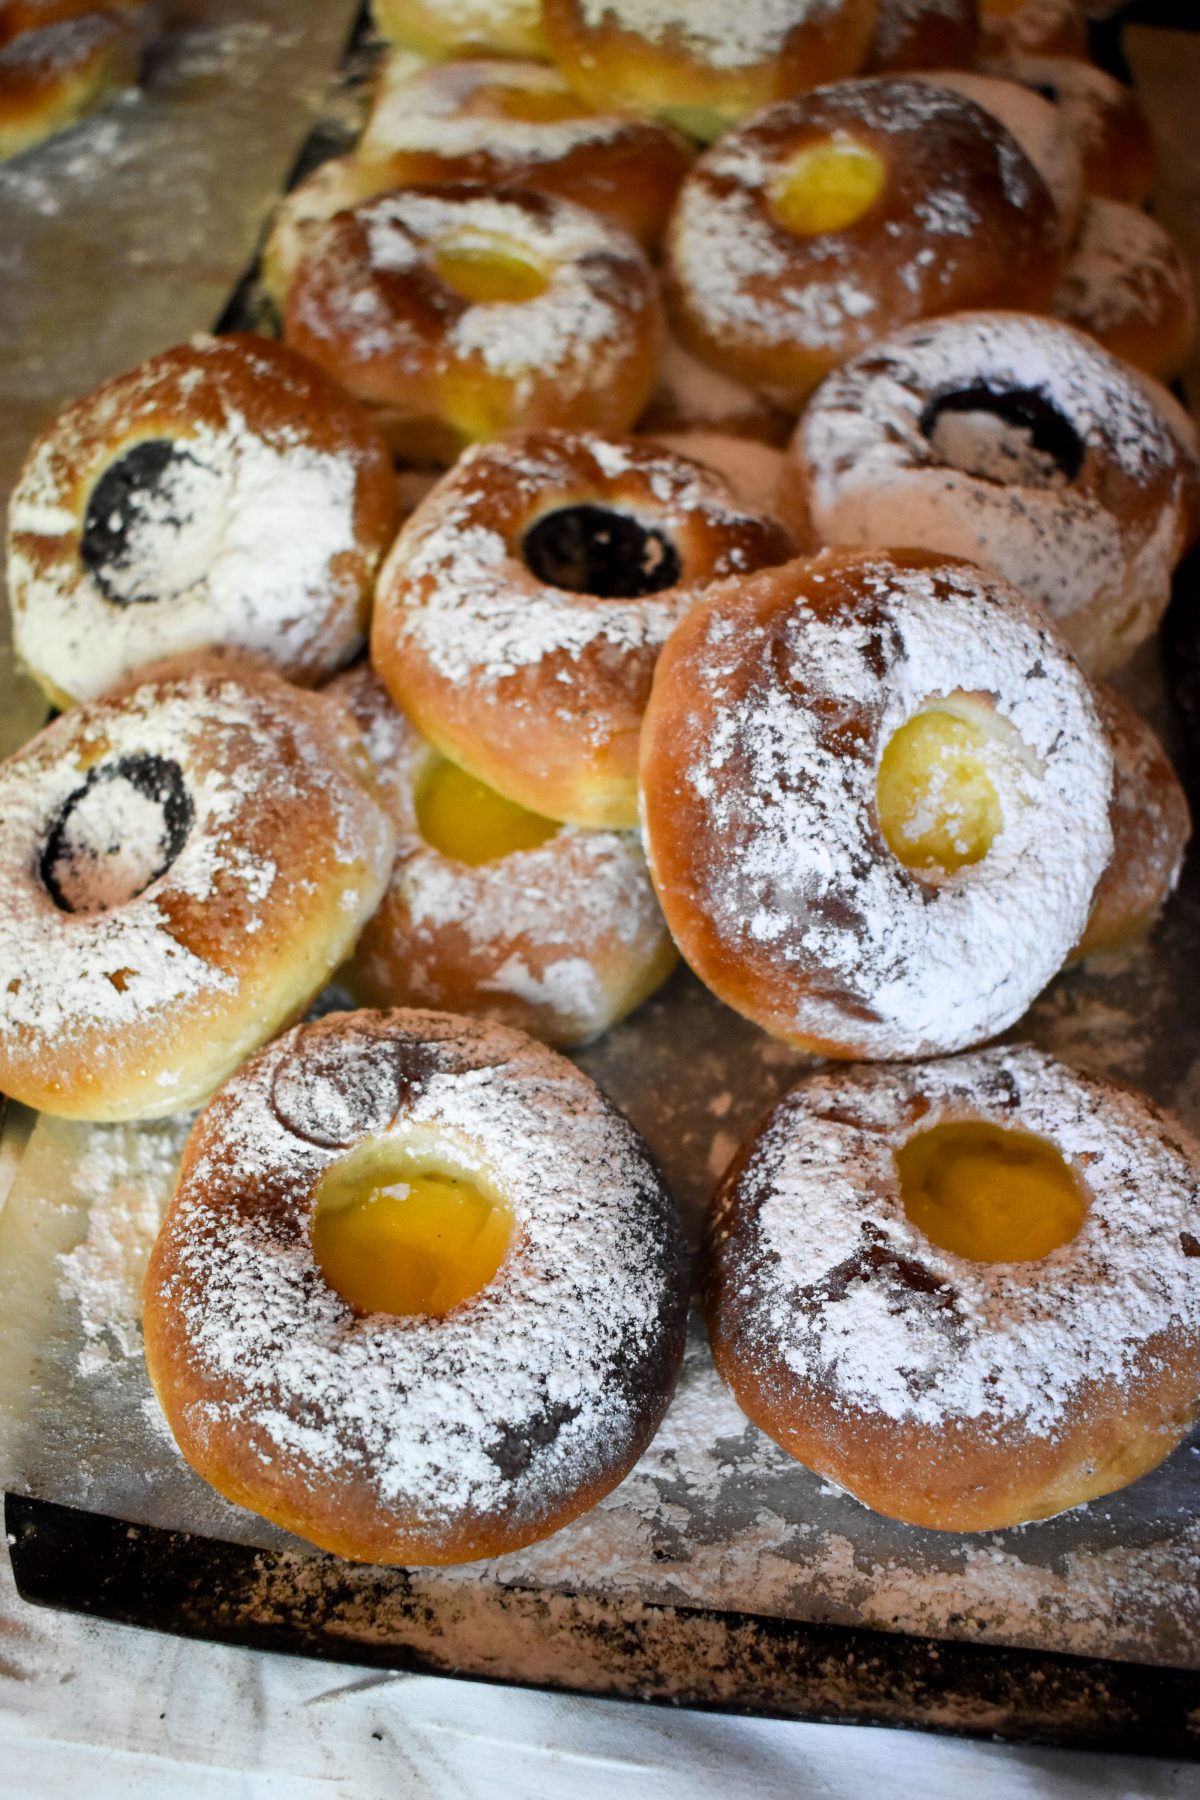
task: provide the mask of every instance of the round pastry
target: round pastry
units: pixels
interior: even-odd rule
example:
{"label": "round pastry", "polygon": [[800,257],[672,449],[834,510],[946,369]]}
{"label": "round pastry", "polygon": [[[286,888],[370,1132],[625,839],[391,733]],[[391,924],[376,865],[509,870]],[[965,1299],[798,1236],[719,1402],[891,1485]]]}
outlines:
{"label": "round pastry", "polygon": [[470,60],[432,66],[416,73],[404,71],[380,83],[358,153],[366,159],[387,163],[393,173],[392,187],[465,182],[491,187],[526,188],[568,199],[606,216],[652,250],[658,244],[677,190],[692,157],[686,141],[662,125],[617,114],[598,115],[572,92],[560,72],[538,63]]}
{"label": "round pastry", "polygon": [[1084,177],[1081,157],[1076,138],[1062,112],[1053,103],[1020,82],[968,71],[944,70],[923,78],[962,94],[991,114],[1016,140],[1045,183],[1058,209],[1062,242],[1067,246],[1074,239],[1084,206]]}
{"label": "round pastry", "polygon": [[381,575],[372,632],[372,660],[389,692],[422,734],[445,756],[529,811],[588,827],[627,828],[637,824],[637,737],[658,651],[676,623],[712,582],[786,559],[792,542],[774,519],[742,509],[720,477],[650,443],[563,432],[527,434],[467,453],[404,527]]}
{"label": "round pastry", "polygon": [[705,1308],[716,1365],[745,1412],[792,1455],[885,1515],[931,1529],[982,1532],[1052,1515],[1123,1487],[1159,1464],[1189,1434],[1200,1400],[1200,1146],[1147,1098],[1102,1076],[1072,1069],[1031,1048],[1019,1046],[907,1068],[837,1070],[800,1084],[773,1108],[716,1194],[709,1227]]}
{"label": "round pastry", "polygon": [[552,55],[573,88],[597,107],[661,115],[695,138],[709,142],[735,120],[776,101],[859,72],[867,57],[875,22],[876,0],[744,0],[737,6],[682,0],[646,6],[643,0],[543,0],[543,28]]}
{"label": "round pastry", "polygon": [[992,71],[1028,85],[1057,106],[1070,134],[1075,139],[1083,165],[1086,190],[1091,194],[1137,205],[1146,203],[1157,181],[1157,159],[1150,126],[1131,89],[1102,70],[1080,61],[1057,57],[1011,56],[988,66]]}
{"label": "round pastry", "polygon": [[984,60],[1022,54],[1081,60],[1088,54],[1086,25],[1076,0],[979,0],[981,34],[980,53]]}
{"label": "round pastry", "polygon": [[1062,323],[1014,313],[977,313],[930,321],[897,333],[828,378],[797,429],[780,498],[781,513],[802,540],[817,545],[856,547],[901,542],[967,558],[1005,577],[1048,609],[1090,672],[1100,674],[1120,664],[1154,631],[1169,598],[1171,574],[1188,540],[1188,456],[1144,381],[1092,340]]}
{"label": "round pastry", "polygon": [[1119,202],[1093,198],[1088,203],[1080,231],[1053,302],[1053,313],[1079,329],[1088,332],[1114,354],[1165,381],[1173,379],[1187,362],[1195,336],[1196,310],[1189,268],[1175,241],[1157,221],[1138,209]]}
{"label": "round pastry", "polygon": [[978,0],[880,0],[874,34],[866,67],[868,73],[891,73],[967,67],[972,61],[978,37]]}
{"label": "round pastry", "polygon": [[328,691],[349,706],[365,738],[397,837],[397,858],[388,890],[341,978],[361,1003],[380,1006],[425,1005],[494,1019],[558,1046],[571,1047],[594,1039],[635,1008],[666,979],[678,960],[656,901],[637,834],[580,830],[552,822],[508,802],[424,744],[366,664],[338,678]]}
{"label": "round pastry", "polygon": [[699,603],[677,628],[660,657],[641,738],[642,822],[651,873],[671,934],[685,959],[716,996],[778,1037],[817,1054],[875,1059],[922,1056],[971,1046],[1007,1028],[1051,979],[1084,930],[1095,888],[1111,854],[1112,757],[1086,681],[1055,633],[1016,589],[967,565],[912,550],[818,557],[724,585]]}
{"label": "round pastry", "polygon": [[1125,949],[1148,931],[1177,885],[1192,826],[1186,796],[1173,766],[1155,732],[1124,699],[1105,683],[1094,686],[1096,707],[1113,751],[1114,783],[1110,811],[1113,845],[1112,857],[1096,889],[1086,929],[1072,958]]}
{"label": "round pastry", "polygon": [[388,159],[367,159],[360,151],[328,159],[282,196],[275,211],[261,257],[259,281],[281,317],[290,283],[314,236],[336,214],[350,210],[397,187]]}
{"label": "round pastry", "polygon": [[474,54],[484,54],[505,57],[545,57],[546,49],[540,21],[540,0],[371,0],[374,25],[384,38],[408,47],[422,55],[436,60]]}
{"label": "round pastry", "polygon": [[397,453],[419,460],[452,461],[464,444],[527,428],[567,426],[623,431],[637,418],[650,395],[661,320],[654,276],[639,247],[622,230],[571,202],[532,192],[462,187],[416,188],[383,196],[316,227],[287,292],[285,338],[371,406]]}
{"label": "round pastry", "polygon": [[676,331],[691,352],[796,411],[825,373],[907,320],[968,305],[1010,305],[1036,311],[1049,305],[1060,265],[1059,223],[1053,201],[1041,178],[1009,133],[973,101],[920,80],[878,79],[842,83],[772,109],[734,130],[701,158],[684,183],[668,235],[667,300]]}
{"label": "round pastry", "polygon": [[0,33],[0,161],[14,156],[71,125],[97,108],[114,92],[137,81],[141,44],[135,26],[116,14],[93,12],[17,33],[6,41]]}
{"label": "round pastry", "polygon": [[179,1182],[151,1258],[144,1289],[146,1354],[151,1379],[183,1455],[219,1492],[328,1550],[373,1563],[446,1564],[497,1555],[550,1535],[621,1482],[653,1437],[670,1400],[683,1352],[687,1266],[675,1211],[640,1139],[583,1073],[520,1033],[431,1011],[337,1014],[278,1039],[238,1072],[201,1116],[189,1138]]}
{"label": "round pastry", "polygon": [[292,680],[307,684],[333,673],[363,642],[376,570],[399,522],[394,476],[385,447],[359,406],[301,358],[263,338],[233,335],[176,346],[64,410],[31,447],[11,498],[8,574],[15,647],[31,673],[58,707],[102,693],[120,675],[164,654],[228,645],[266,659]]}
{"label": "round pastry", "polygon": [[210,1093],[251,1050],[305,1007],[350,950],[385,889],[394,845],[391,827],[377,800],[360,734],[340,705],[231,660],[199,657],[159,663],[56,720],[0,767],[0,868],[5,870],[0,930],[0,1088],[26,1104],[60,1116],[102,1120],[148,1118],[185,1110]]}

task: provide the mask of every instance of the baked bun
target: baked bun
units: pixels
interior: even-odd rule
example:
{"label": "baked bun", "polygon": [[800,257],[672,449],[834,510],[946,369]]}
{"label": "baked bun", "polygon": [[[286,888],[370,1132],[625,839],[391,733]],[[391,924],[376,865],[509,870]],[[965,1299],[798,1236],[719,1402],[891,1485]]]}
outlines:
{"label": "baked bun", "polygon": [[658,361],[654,388],[648,405],[638,423],[638,432],[657,437],[693,430],[755,440],[782,449],[794,428],[794,414],[781,410],[750,388],[690,354],[668,330]]}
{"label": "baked bun", "polygon": [[421,461],[452,462],[465,445],[517,430],[573,424],[600,430],[624,431],[642,411],[651,391],[661,320],[655,280],[642,252],[628,234],[580,206],[535,192],[455,186],[411,189],[378,197],[315,228],[287,292],[285,338],[370,406],[397,454]]}
{"label": "baked bun", "polygon": [[1111,849],[1112,756],[1086,681],[1057,635],[1018,591],[968,565],[911,550],[823,556],[722,585],[685,616],[660,656],[641,737],[641,814],[651,874],[673,938],[687,962],[718,998],[777,1036],[816,1054],[877,1059],[922,1056],[970,1046],[999,1033],[1020,1016],[1079,940]]}
{"label": "baked bun", "polygon": [[390,166],[393,187],[460,182],[531,189],[580,204],[611,219],[651,250],[656,247],[692,153],[685,140],[663,125],[617,113],[598,114],[572,91],[559,71],[538,63],[468,60],[435,65],[415,73],[402,69],[389,78],[386,64],[359,149],[361,158]]}
{"label": "baked bun", "polygon": [[160,11],[157,0],[0,0],[0,46],[25,33],[86,16],[102,14],[120,18],[145,30]]}
{"label": "baked bun", "polygon": [[972,60],[979,36],[978,0],[880,0],[871,48],[865,68],[867,73],[895,73],[968,67]]}
{"label": "baked bun", "polygon": [[1037,312],[1049,305],[1060,265],[1060,229],[1055,205],[1042,179],[1006,129],[972,100],[916,79],[878,78],[838,84],[766,111],[730,133],[701,158],[684,183],[668,235],[666,295],[674,329],[692,353],[795,411],[826,373],[906,321],[968,305],[1010,305]]}
{"label": "baked bun", "polygon": [[875,22],[876,0],[745,0],[733,7],[706,0],[674,0],[648,7],[639,0],[606,0],[601,8],[586,0],[543,0],[542,21],[550,52],[572,86],[596,107],[660,115],[701,141],[709,141],[736,120],[771,103],[859,72],[867,58]]}
{"label": "baked bun", "polygon": [[529,811],[586,827],[625,829],[637,825],[637,741],[655,660],[672,628],[711,583],[787,558],[792,542],[775,520],[742,508],[720,476],[648,443],[561,432],[525,434],[466,454],[404,527],[381,575],[372,630],[372,660],[386,687],[417,728],[442,754]]}
{"label": "baked bun", "polygon": [[1024,83],[970,71],[944,70],[923,78],[964,95],[993,116],[1015,139],[1038,172],[1054,200],[1059,217],[1061,239],[1064,246],[1072,244],[1084,207],[1084,172],[1077,138],[1060,109]]}
{"label": "baked bun", "polygon": [[393,832],[374,795],[365,751],[351,718],[333,701],[295,689],[269,672],[201,656],[152,665],[103,696],[58,718],[0,767],[0,1088],[23,1103],[60,1116],[101,1120],[149,1118],[185,1110],[201,1101],[261,1042],[305,1007],[348,953],[383,892],[391,864]]}
{"label": "baked bun", "polygon": [[307,685],[327,676],[354,654],[365,634],[374,576],[400,520],[394,478],[385,446],[360,408],[317,370],[288,350],[260,337],[202,338],[170,349],[70,406],[49,425],[27,455],[11,499],[8,577],[16,652],[56,706],[96,696],[124,673],[164,654],[228,645],[270,662],[290,679]]}
{"label": "baked bun", "polygon": [[222,1494],[327,1550],[363,1562],[432,1565],[496,1556],[546,1536],[588,1509],[625,1477],[654,1435],[672,1394],[683,1352],[687,1266],[675,1211],[640,1139],[591,1082],[568,1062],[515,1031],[430,1012],[336,1014],[277,1039],[233,1077],[193,1127],[175,1194],[151,1256],[143,1291],[149,1376],[184,1457]]}
{"label": "baked bun", "polygon": [[1080,61],[1055,57],[1012,56],[988,65],[991,71],[1025,83],[1056,105],[1078,148],[1082,162],[1087,193],[1141,206],[1149,199],[1157,180],[1157,159],[1151,129],[1132,89],[1102,70]]}
{"label": "baked bun", "polygon": [[1114,781],[1110,812],[1114,851],[1095,891],[1087,927],[1071,959],[1126,949],[1150,929],[1177,885],[1192,827],[1186,796],[1171,761],[1153,729],[1114,689],[1100,682],[1094,688],[1096,707],[1113,751]]}
{"label": "baked bun", "polygon": [[1052,304],[1055,315],[1099,340],[1110,352],[1165,382],[1175,378],[1188,360],[1195,337],[1196,305],[1189,267],[1177,244],[1160,223],[1135,207],[1093,197],[1087,204],[1081,228]]}
{"label": "baked bun", "polygon": [[992,1531],[1055,1514],[1123,1487],[1159,1464],[1187,1435],[1200,1409],[1200,1146],[1143,1095],[1019,1046],[912,1067],[837,1070],[802,1082],[771,1111],[735,1163],[716,1196],[709,1227],[705,1308],[716,1365],[745,1412],[792,1455],[888,1517],[939,1531]]}
{"label": "baked bun", "polygon": [[418,735],[366,663],[336,679],[328,691],[348,706],[362,729],[398,842],[390,886],[340,979],[361,1003],[376,1006],[422,1005],[490,1018],[562,1048],[582,1044],[600,1035],[646,999],[667,977],[678,960],[652,889],[637,833],[583,830],[553,823],[517,807],[443,759]]}
{"label": "baked bun", "polygon": [[140,38],[134,25],[120,15],[93,11],[32,29],[20,30],[7,39],[0,28],[0,161],[10,158],[72,125],[104,103],[111,94],[136,82],[140,60]]}
{"label": "baked bun", "polygon": [[435,60],[477,54],[505,57],[538,57],[547,54],[540,19],[540,0],[371,0],[372,19],[381,36]]}
{"label": "baked bun", "polygon": [[1003,576],[1047,609],[1091,674],[1116,668],[1155,630],[1169,597],[1172,573],[1189,539],[1192,460],[1146,381],[1091,339],[1058,321],[1014,313],[968,313],[911,326],[881,342],[827,379],[798,426],[780,498],[781,512],[802,543],[851,548],[901,541],[970,560]]}

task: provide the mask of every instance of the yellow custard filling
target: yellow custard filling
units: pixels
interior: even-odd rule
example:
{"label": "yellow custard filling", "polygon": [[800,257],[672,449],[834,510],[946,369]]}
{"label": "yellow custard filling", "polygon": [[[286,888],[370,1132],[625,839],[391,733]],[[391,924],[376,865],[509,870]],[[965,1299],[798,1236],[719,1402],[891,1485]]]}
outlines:
{"label": "yellow custard filling", "polygon": [[395,1151],[371,1146],[329,1171],[321,1185],[312,1231],[313,1253],[325,1280],[341,1297],[363,1312],[383,1312],[394,1316],[441,1315],[485,1289],[500,1267],[511,1243],[515,1223],[509,1209],[466,1177]]}
{"label": "yellow custard filling", "polygon": [[905,1214],[938,1247],[978,1262],[1035,1261],[1073,1240],[1083,1225],[1087,1199],[1079,1178],[1052,1143],[1025,1132],[976,1120],[943,1123],[913,1137],[895,1155]]}
{"label": "yellow custard filling", "polygon": [[559,824],[512,802],[453,763],[440,757],[419,783],[415,797],[418,828],[426,843],[446,856],[474,867],[537,847],[558,833]]}
{"label": "yellow custard filling", "polygon": [[780,225],[797,236],[813,236],[845,230],[863,218],[879,199],[887,182],[887,168],[882,158],[871,149],[848,137],[836,136],[809,145],[791,157],[770,188],[769,199],[772,214]]}
{"label": "yellow custard filling", "polygon": [[483,232],[465,231],[442,239],[433,249],[433,264],[441,280],[469,303],[522,303],[538,298],[549,286],[546,268],[525,247],[502,235]]}

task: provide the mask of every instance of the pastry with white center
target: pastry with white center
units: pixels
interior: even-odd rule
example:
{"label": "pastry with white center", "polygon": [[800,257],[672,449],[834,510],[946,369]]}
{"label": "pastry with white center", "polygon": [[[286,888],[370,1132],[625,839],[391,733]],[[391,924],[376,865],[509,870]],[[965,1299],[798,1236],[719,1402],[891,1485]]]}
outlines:
{"label": "pastry with white center", "polygon": [[337,703],[227,658],[190,657],[151,665],[99,698],[59,717],[0,767],[0,1089],[24,1103],[60,1116],[104,1121],[159,1117],[197,1105],[266,1037],[303,1011],[347,955],[385,890],[393,852],[393,828],[378,801],[365,748],[351,716]]}
{"label": "pastry with white center", "polygon": [[651,875],[671,933],[685,959],[716,996],[773,1034],[813,1053],[846,1058],[913,1058],[970,1047],[1012,1025],[1059,968],[1081,936],[1111,848],[1112,755],[1087,682],[1056,632],[1015,588],[968,565],[915,550],[829,554],[723,585],[686,615],[660,655],[641,736],[641,813]]}
{"label": "pastry with white center", "polygon": [[372,661],[386,688],[423,737],[450,760],[528,811],[585,827],[627,829],[637,825],[637,740],[656,656],[674,626],[711,584],[790,557],[792,541],[776,520],[743,506],[718,474],[646,441],[613,439],[582,432],[524,433],[467,453],[405,524],[381,575],[372,629]]}
{"label": "pastry with white center", "polygon": [[520,1032],[429,1011],[338,1014],[279,1038],[232,1077],[198,1121],[145,1279],[144,1322],[149,1375],[183,1455],[219,1492],[332,1552],[373,1563],[448,1564],[497,1555],[547,1536],[593,1505],[624,1478],[654,1435],[670,1400],[682,1358],[687,1302],[686,1256],[675,1210],[641,1140],[584,1074]]}
{"label": "pastry with white center", "polygon": [[304,686],[332,675],[363,643],[376,571],[400,521],[394,478],[385,445],[359,406],[309,363],[266,339],[234,334],[173,347],[65,409],[34,443],[17,478],[9,509],[8,578],[16,653],[56,706],[94,697],[127,672],[164,655],[228,646],[262,659]]}
{"label": "pastry with white center", "polygon": [[705,1308],[716,1365],[748,1415],[795,1457],[879,1512],[913,1525],[959,1532],[995,1530],[1058,1513],[1125,1486],[1161,1463],[1186,1437],[1200,1410],[1200,1145],[1147,1098],[1104,1077],[1070,1068],[1033,1049],[1018,1047],[909,1067],[836,1071],[801,1083],[772,1110],[739,1155],[715,1198],[708,1233]]}
{"label": "pastry with white center", "polygon": [[426,1006],[490,1018],[560,1047],[576,1046],[602,1034],[657,989],[676,965],[677,957],[650,882],[638,836],[635,832],[589,831],[557,824],[509,801],[431,749],[391,701],[373,671],[365,664],[338,678],[327,690],[350,708],[364,735],[397,837],[396,859],[387,892],[340,979],[363,1005]]}
{"label": "pastry with white center", "polygon": [[1147,381],[1091,339],[1062,322],[1009,312],[960,314],[909,327],[886,338],[830,377],[815,394],[793,440],[779,504],[798,540],[815,548],[903,543],[969,559],[1005,578],[1046,608],[1091,674],[1103,674],[1120,665],[1153,633],[1168,602],[1174,570],[1191,539],[1196,456]]}

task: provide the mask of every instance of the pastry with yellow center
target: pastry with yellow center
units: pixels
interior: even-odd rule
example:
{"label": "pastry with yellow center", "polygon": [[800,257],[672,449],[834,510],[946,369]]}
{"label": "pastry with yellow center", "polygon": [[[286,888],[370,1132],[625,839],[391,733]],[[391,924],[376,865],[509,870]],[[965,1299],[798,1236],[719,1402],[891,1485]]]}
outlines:
{"label": "pastry with yellow center", "polygon": [[822,555],[724,585],[694,607],[676,629],[658,662],[641,738],[642,817],[650,870],[669,928],[686,961],[718,997],[772,1033],[814,1053],[840,1057],[899,1058],[943,1053],[982,1042],[1016,1020],[1077,944],[1111,850],[1112,754],[1088,684],[1064,644],[1018,591],[963,562],[899,550]]}
{"label": "pastry with yellow center", "polygon": [[150,1259],[143,1298],[149,1376],[184,1457],[225,1497],[344,1557],[378,1563],[446,1564],[499,1555],[557,1531],[620,1482],[650,1441],[670,1400],[682,1356],[687,1300],[685,1249],[673,1206],[638,1136],[578,1069],[517,1031],[440,1013],[403,1011],[338,1014],[285,1034],[242,1067],[200,1116],[187,1142],[179,1182]]}
{"label": "pastry with yellow center", "polygon": [[394,705],[372,671],[363,665],[340,678],[331,688],[348,706],[363,732],[397,837],[397,857],[387,892],[342,977],[360,1000],[373,1005],[429,1005],[499,1020],[558,1046],[574,1046],[602,1034],[658,988],[677,962],[635,832],[580,830],[522,808],[435,752]]}
{"label": "pastry with yellow center", "polygon": [[994,1530],[1050,1515],[1124,1486],[1159,1464],[1188,1434],[1200,1408],[1200,1144],[1142,1095],[1025,1046],[892,1069],[853,1067],[802,1082],[775,1107],[742,1150],[714,1199],[706,1246],[705,1311],[717,1367],[746,1413],[793,1456],[878,1511],[911,1524],[952,1531]]}
{"label": "pastry with yellow center", "polygon": [[1058,210],[1042,176],[1003,124],[971,98],[917,78],[881,77],[836,83],[768,109],[737,126],[700,157],[683,182],[667,235],[665,292],[672,328],[688,351],[778,404],[797,412],[824,375],[904,322],[967,306],[1010,306],[1035,312],[1047,309],[1063,256]]}
{"label": "pastry with yellow center", "polygon": [[452,462],[465,445],[521,429],[569,425],[619,431],[631,425],[650,395],[661,320],[655,278],[640,248],[621,228],[570,201],[528,190],[452,185],[407,188],[376,198],[312,227],[287,290],[283,328],[286,342],[329,372],[371,409],[397,455],[419,462]]}

